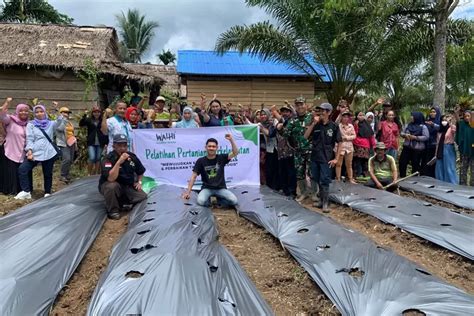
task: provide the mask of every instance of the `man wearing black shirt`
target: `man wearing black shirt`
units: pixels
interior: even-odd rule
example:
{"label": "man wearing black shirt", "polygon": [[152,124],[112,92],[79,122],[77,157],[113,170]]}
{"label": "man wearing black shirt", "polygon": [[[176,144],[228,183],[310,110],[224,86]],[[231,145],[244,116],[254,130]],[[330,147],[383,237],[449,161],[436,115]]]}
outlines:
{"label": "man wearing black shirt", "polygon": [[201,175],[202,183],[202,187],[197,199],[198,205],[208,206],[210,197],[214,196],[230,206],[238,204],[237,197],[227,189],[225,181],[224,167],[231,159],[238,155],[238,149],[231,134],[226,134],[225,138],[231,143],[232,148],[232,152],[228,154],[217,154],[218,143],[216,139],[212,138],[207,140],[206,145],[207,156],[198,159],[193,169],[193,173],[188,185],[187,191],[183,192],[183,198],[189,199],[191,191],[197,177],[197,176]]}
{"label": "man wearing black shirt", "polygon": [[[305,138],[310,139],[308,138],[312,137],[311,169],[314,182],[318,184],[320,192],[320,201],[319,206],[324,211],[328,211],[329,199],[329,186],[331,182],[331,168],[335,166],[337,161],[334,151],[336,143],[340,143],[342,141],[338,125],[329,120],[332,109],[332,105],[328,103],[323,103],[317,107],[318,114],[314,115],[313,121],[311,125],[309,125],[305,133]],[[338,150],[340,150],[342,146],[338,145]]]}
{"label": "man wearing black shirt", "polygon": [[102,161],[102,173],[99,182],[99,190],[104,196],[109,219],[119,219],[120,215],[119,211],[123,203],[128,203],[135,204],[147,199],[147,194],[142,191],[141,180],[145,171],[145,168],[135,154],[127,151],[127,136],[122,134],[116,134],[113,139],[113,151],[106,156]]}

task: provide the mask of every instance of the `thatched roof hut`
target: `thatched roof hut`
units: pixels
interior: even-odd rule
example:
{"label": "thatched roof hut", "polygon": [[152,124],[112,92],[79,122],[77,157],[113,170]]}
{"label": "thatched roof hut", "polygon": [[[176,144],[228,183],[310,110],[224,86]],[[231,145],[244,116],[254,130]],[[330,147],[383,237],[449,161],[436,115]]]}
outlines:
{"label": "thatched roof hut", "polygon": [[[147,86],[150,90],[157,91],[166,81],[160,73],[138,65],[125,64],[120,61],[119,52],[119,43],[115,29],[110,27],[68,26],[7,23],[0,23],[0,72],[0,99],[7,97],[12,97],[19,102],[28,102],[37,97],[45,102],[56,101],[66,104],[72,108],[81,109],[96,101],[105,106],[121,95],[127,85],[140,86]],[[94,65],[100,78],[100,82],[90,90],[84,81],[78,78],[78,74],[90,63]]]}
{"label": "thatched roof hut", "polygon": [[170,65],[145,64],[132,64],[128,63],[124,64],[125,68],[137,72],[145,74],[150,76],[159,75],[165,82],[161,87],[162,89],[167,90],[174,93],[179,93],[180,86],[179,81],[179,76],[176,69],[176,66]]}
{"label": "thatched roof hut", "polygon": [[7,67],[15,66],[38,67],[46,67],[56,69],[70,69],[75,71],[83,69],[86,60],[91,60],[100,72],[139,81],[144,84],[159,84],[165,81],[157,74],[134,71],[124,66],[119,59],[117,34],[114,28],[106,27],[72,26],[5,23],[0,23],[0,48],[0,66]]}

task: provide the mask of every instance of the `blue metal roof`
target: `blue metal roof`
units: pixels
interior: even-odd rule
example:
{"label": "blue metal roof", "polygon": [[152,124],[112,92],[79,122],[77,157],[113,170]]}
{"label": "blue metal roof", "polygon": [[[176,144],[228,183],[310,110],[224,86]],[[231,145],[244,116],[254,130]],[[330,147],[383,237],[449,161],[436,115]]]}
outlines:
{"label": "blue metal roof", "polygon": [[[249,53],[227,52],[221,56],[213,51],[185,50],[178,50],[177,73],[182,74],[207,75],[238,76],[289,76],[306,77],[308,75],[302,71],[291,68],[288,64],[271,61],[263,61],[261,57],[257,55],[253,56]],[[319,64],[312,63],[314,68],[321,74],[326,82],[330,81],[329,76],[326,75],[323,67]]]}

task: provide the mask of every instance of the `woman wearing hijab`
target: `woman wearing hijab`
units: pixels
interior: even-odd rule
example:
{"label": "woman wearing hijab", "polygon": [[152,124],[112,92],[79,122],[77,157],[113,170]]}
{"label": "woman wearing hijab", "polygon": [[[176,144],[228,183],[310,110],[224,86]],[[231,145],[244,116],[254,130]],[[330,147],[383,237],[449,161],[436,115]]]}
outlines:
{"label": "woman wearing hijab", "polygon": [[183,109],[182,119],[176,123],[175,127],[178,128],[198,128],[199,126],[195,119],[195,114],[191,107],[187,106]]}
{"label": "woman wearing hijab", "polygon": [[403,144],[403,148],[399,162],[400,176],[401,178],[406,177],[407,165],[411,162],[412,172],[413,173],[421,170],[421,159],[426,148],[426,142],[429,138],[429,132],[427,127],[424,123],[424,117],[422,113],[418,112],[411,112],[411,122],[406,126],[401,135],[405,140]]}
{"label": "woman wearing hijab", "polygon": [[259,124],[260,128],[260,132],[263,136],[264,142],[265,157],[264,162],[265,182],[267,186],[274,190],[278,190],[278,157],[277,148],[276,131],[273,119],[269,109],[263,108],[260,113],[260,120]]}
{"label": "woman wearing hijab", "polygon": [[31,199],[32,187],[27,175],[41,162],[43,174],[45,198],[51,195],[53,171],[54,163],[59,153],[59,151],[56,146],[52,141],[58,122],[53,122],[49,120],[45,107],[42,105],[38,105],[33,108],[34,120],[28,123],[26,127],[26,147],[25,145],[26,158],[19,167],[19,174],[20,186],[22,191],[16,195],[15,199]]}
{"label": "woman wearing hijab", "polygon": [[[461,158],[461,167],[459,171],[460,175],[460,184],[474,186],[474,125],[472,125],[474,112],[469,111],[465,111],[463,115],[462,119],[458,120],[457,124],[456,139]],[[467,181],[468,175],[470,173],[470,180],[469,185]]]}
{"label": "woman wearing hijab", "polygon": [[376,142],[373,129],[370,123],[367,121],[366,116],[362,111],[357,114],[357,118],[354,123],[354,128],[356,137],[353,143],[354,148],[353,159],[354,172],[356,177],[366,177],[368,173],[368,160],[370,157],[370,149],[374,147]]}
{"label": "woman wearing hijab", "polygon": [[436,157],[435,173],[436,179],[455,184],[459,184],[456,172],[456,154],[454,145],[456,130],[455,120],[450,115],[443,115],[441,118],[441,126],[439,127],[437,147],[435,151]]}
{"label": "woman wearing hijab", "polygon": [[[26,142],[26,128],[28,121],[30,109],[28,105],[24,104],[18,104],[16,108],[15,115],[11,115],[7,114],[9,105],[12,100],[13,99],[7,98],[0,111],[0,121],[3,125],[5,130],[5,144],[4,142],[5,157],[4,166],[2,170],[2,176],[0,180],[2,182],[1,189],[2,187],[1,193],[9,195],[16,194],[21,191],[19,178],[18,175],[18,170],[25,157],[24,150]],[[32,182],[32,173],[31,172],[27,175],[30,185]]]}
{"label": "woman wearing hijab", "polygon": [[365,118],[367,122],[370,126],[375,134],[376,128],[375,116],[373,112],[368,112],[365,114]]}
{"label": "woman wearing hijab", "polygon": [[429,133],[429,138],[426,144],[426,149],[422,158],[421,167],[422,175],[430,176],[431,177],[435,177],[435,164],[427,164],[435,157],[438,137],[438,132],[440,128],[441,120],[441,112],[439,106],[432,106],[430,111],[425,120],[425,125],[427,126]]}

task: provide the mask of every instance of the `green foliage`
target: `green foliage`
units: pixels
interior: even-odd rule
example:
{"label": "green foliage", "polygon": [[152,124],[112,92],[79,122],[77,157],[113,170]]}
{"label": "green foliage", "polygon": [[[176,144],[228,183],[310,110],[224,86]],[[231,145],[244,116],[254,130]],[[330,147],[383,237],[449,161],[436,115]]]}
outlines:
{"label": "green foliage", "polygon": [[0,5],[1,12],[0,13],[0,21],[11,22],[47,24],[45,23],[60,24],[72,24],[73,19],[66,15],[58,12],[56,9],[45,0],[4,0],[2,5]]}
{"label": "green foliage", "polygon": [[91,58],[86,58],[84,61],[84,66],[82,70],[76,72],[76,74],[80,79],[84,81],[85,85],[85,88],[83,97],[83,101],[89,100],[90,92],[95,88],[97,88],[98,84],[103,80],[100,76],[100,71],[96,66]]}
{"label": "green foliage", "polygon": [[164,48],[160,54],[157,54],[158,59],[165,65],[167,65],[171,63],[175,63],[176,59],[176,55],[169,50],[165,51]]}
{"label": "green foliage", "polygon": [[149,48],[151,41],[154,36],[154,29],[159,27],[158,22],[145,20],[146,16],[145,15],[141,15],[138,9],[129,9],[126,13],[122,12],[120,15],[116,15],[120,31],[119,32],[122,39],[120,50],[122,58],[125,62],[136,63],[141,62],[143,55]]}
{"label": "green foliage", "polygon": [[428,30],[419,23],[405,24],[399,21],[386,20],[386,15],[378,15],[379,7],[365,6],[366,1],[310,0],[246,0],[249,5],[261,7],[277,21],[274,25],[267,21],[245,26],[235,26],[219,36],[215,49],[220,52],[235,49],[241,52],[248,51],[254,54],[261,54],[265,59],[286,62],[295,68],[305,71],[317,81],[324,80],[315,68],[314,63],[320,63],[326,72],[332,79],[331,90],[327,92],[327,99],[334,104],[342,97],[351,100],[361,88],[373,82],[383,82],[391,71],[399,64],[407,64],[414,65],[431,52],[432,45],[427,39]]}

